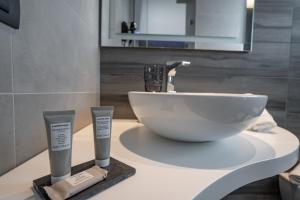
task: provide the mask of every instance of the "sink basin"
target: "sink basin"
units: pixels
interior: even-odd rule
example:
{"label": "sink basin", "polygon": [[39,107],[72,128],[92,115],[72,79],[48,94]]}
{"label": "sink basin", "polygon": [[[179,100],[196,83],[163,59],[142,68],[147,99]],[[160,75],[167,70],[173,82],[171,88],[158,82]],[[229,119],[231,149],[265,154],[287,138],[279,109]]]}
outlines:
{"label": "sink basin", "polygon": [[264,95],[240,94],[204,93],[167,93],[137,92],[129,92],[128,95],[131,106],[136,116],[143,125],[153,132],[160,135],[171,139],[190,142],[196,142],[220,140],[234,135],[243,131],[261,115],[266,105],[268,97]]}

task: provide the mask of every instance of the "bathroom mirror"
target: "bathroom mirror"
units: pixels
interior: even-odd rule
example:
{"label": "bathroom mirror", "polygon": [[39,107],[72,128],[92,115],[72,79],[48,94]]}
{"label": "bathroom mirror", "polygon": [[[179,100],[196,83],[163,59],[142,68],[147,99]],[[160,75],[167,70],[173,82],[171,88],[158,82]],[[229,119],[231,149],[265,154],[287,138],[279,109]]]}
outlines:
{"label": "bathroom mirror", "polygon": [[251,51],[252,43],[253,28],[254,8],[255,0],[102,0],[101,7],[102,11],[101,22],[101,45],[111,47],[132,47],[155,48],[203,49],[208,50],[247,51]]}
{"label": "bathroom mirror", "polygon": [[0,0],[0,22],[1,22],[16,29],[20,28],[19,27],[20,21],[20,0]]}

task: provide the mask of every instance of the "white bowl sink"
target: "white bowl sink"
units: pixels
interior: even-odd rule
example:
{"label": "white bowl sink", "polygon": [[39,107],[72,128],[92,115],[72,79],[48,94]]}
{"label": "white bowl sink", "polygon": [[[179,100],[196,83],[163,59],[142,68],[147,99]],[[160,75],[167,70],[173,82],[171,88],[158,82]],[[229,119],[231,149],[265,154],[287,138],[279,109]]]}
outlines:
{"label": "white bowl sink", "polygon": [[130,92],[128,93],[131,106],[137,118],[149,129],[155,133],[168,138],[183,141],[196,142],[217,140],[229,137],[239,133],[246,129],[252,123],[257,119],[263,111],[266,105],[268,97],[263,95],[241,94],[202,93],[167,93],[137,92]]}

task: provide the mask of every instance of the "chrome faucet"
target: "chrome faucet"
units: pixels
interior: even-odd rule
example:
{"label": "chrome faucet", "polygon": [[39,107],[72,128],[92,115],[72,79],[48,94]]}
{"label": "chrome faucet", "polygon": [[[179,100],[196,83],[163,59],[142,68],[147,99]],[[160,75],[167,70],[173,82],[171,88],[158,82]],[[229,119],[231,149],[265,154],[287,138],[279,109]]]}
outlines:
{"label": "chrome faucet", "polygon": [[168,61],[166,64],[166,68],[165,66],[163,85],[162,91],[165,92],[175,92],[175,82],[176,68],[181,66],[186,67],[190,65],[191,63],[188,61]]}

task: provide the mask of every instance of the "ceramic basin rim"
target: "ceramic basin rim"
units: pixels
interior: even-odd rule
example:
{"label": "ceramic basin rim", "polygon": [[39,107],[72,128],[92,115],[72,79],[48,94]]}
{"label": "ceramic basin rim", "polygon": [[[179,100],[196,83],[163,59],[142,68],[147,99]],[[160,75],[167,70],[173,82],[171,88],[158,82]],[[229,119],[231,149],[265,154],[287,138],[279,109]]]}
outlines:
{"label": "ceramic basin rim", "polygon": [[198,93],[182,92],[178,92],[174,93],[170,92],[147,92],[135,91],[132,91],[128,92],[129,97],[131,95],[137,94],[138,96],[139,94],[146,95],[150,95],[173,96],[189,96],[210,97],[214,97],[231,98],[259,98],[268,99],[268,96],[266,95],[248,94],[227,93]]}

